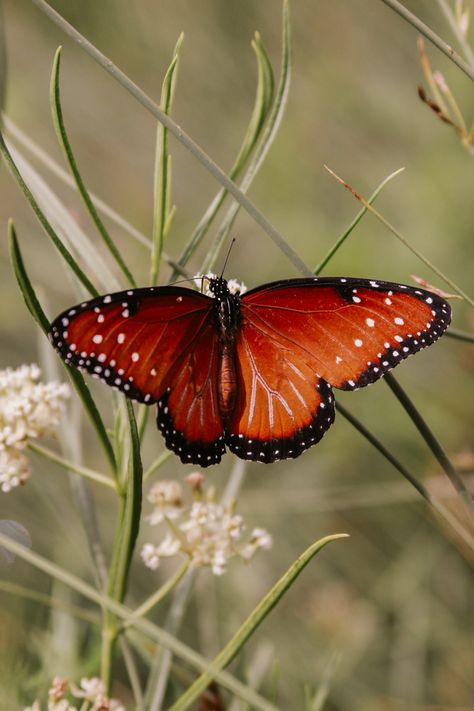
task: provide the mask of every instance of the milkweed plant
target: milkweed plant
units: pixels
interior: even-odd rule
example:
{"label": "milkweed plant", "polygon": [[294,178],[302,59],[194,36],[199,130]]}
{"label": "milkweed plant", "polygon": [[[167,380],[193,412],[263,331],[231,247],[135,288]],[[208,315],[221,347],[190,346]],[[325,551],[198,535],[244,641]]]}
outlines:
{"label": "milkweed plant", "polygon": [[[51,351],[45,360],[49,374],[53,364],[57,376],[47,379],[35,363],[0,370],[0,485],[2,496],[21,496],[41,460],[72,475],[83,503],[76,501],[89,545],[95,586],[40,555],[14,535],[8,527],[0,527],[0,542],[6,553],[21,558],[83,597],[100,612],[93,624],[99,653],[86,661],[73,679],[58,674],[48,680],[40,679],[36,698],[31,682],[20,693],[24,711],[123,711],[131,709],[183,711],[188,708],[211,709],[259,709],[268,711],[280,708],[275,696],[264,697],[237,672],[226,671],[233,659],[243,656],[249,639],[258,638],[260,625],[311,560],[327,544],[346,535],[338,532],[312,543],[267,592],[211,661],[179,639],[180,622],[192,599],[193,585],[201,574],[213,574],[218,582],[234,564],[258,569],[273,544],[278,546],[279,533],[246,521],[245,512],[239,509],[238,494],[244,480],[246,463],[232,464],[228,483],[220,492],[199,470],[175,479],[164,478],[160,471],[171,454],[164,450],[151,462],[143,448],[149,412],[145,406],[133,406],[116,392],[111,396],[113,418],[104,415],[81,373],[66,367],[61,375]],[[149,284],[154,285],[166,266],[169,281],[192,277],[188,267],[205,250],[195,285],[203,289],[203,275],[209,275],[221,256],[238,213],[242,207],[268,231],[289,261],[296,259],[294,251],[245,197],[271,146],[280,125],[288,98],[291,58],[288,2],[283,3],[282,58],[278,84],[261,36],[257,33],[252,42],[258,77],[254,107],[239,152],[227,176],[204,153],[177,130],[171,115],[184,39],[180,36],[163,82],[159,107],[141,93],[137,100],[146,102],[158,120],[156,147],[152,239],[140,238],[147,246],[150,259]],[[58,203],[52,192],[20,152],[9,120],[0,144],[3,157],[41,225],[69,271],[78,293],[93,297],[106,290],[135,287],[137,280],[105,226],[103,215],[116,222],[124,220],[90,194],[81,175],[62,113],[60,72],[62,52],[60,47],[54,58],[50,90],[53,123],[71,175],[108,257]],[[220,186],[180,255],[165,250],[176,210],[171,201],[171,160],[168,143],[170,131],[209,170]],[[52,299],[34,288],[12,219],[8,227],[11,262],[20,291],[34,320],[45,334],[48,330]],[[341,406],[341,412],[414,487],[443,523],[468,543],[469,537],[457,515],[445,507],[368,431]],[[78,401],[104,455],[104,471],[95,470],[71,454],[70,408]],[[457,132],[464,146],[472,152],[472,132],[456,111],[456,104],[439,78],[433,82],[424,46],[419,44],[424,71],[436,93],[439,112],[421,91],[422,99]],[[465,507],[469,504],[465,486],[405,394],[393,381],[391,386],[448,475]],[[106,498],[117,506],[115,533],[110,546],[87,523],[95,505],[86,490],[86,483],[103,490],[102,507]],[[344,243],[356,223],[372,208],[372,202],[387,183],[387,179],[363,205],[357,218],[314,271],[322,270]],[[131,566],[148,570],[150,594],[137,605]],[[326,692],[319,688],[293,707],[316,711]],[[87,52],[104,67],[111,64],[95,47],[87,44]],[[37,3],[64,30],[66,22],[43,2]],[[120,74],[121,87],[137,96],[128,77]],[[245,285],[229,279],[229,289],[243,293]],[[457,14],[466,38],[466,11]],[[455,295],[464,295],[452,280],[446,279]],[[154,590],[153,570],[160,574],[160,586]],[[240,705],[224,702],[223,697],[242,700]],[[72,39],[84,44],[74,29]],[[224,211],[229,192],[234,199]],[[137,546],[139,530],[144,541]],[[439,92],[449,101],[446,107]]]}

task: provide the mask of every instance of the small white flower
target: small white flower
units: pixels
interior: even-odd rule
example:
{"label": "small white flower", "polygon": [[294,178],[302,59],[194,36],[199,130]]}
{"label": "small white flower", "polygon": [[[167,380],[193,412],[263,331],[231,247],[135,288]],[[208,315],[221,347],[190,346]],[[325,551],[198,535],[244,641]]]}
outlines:
{"label": "small white flower", "polygon": [[[209,272],[204,275],[198,273],[193,278],[196,285],[200,290],[203,289],[204,294],[210,297],[215,297],[209,287],[209,280],[219,278],[215,273]],[[231,294],[240,295],[246,292],[247,288],[245,284],[235,279],[229,279],[227,282],[227,286]]]}
{"label": "small white flower", "polygon": [[23,453],[13,447],[9,447],[4,449],[0,449],[0,487],[3,492],[8,493],[12,489],[26,482],[31,472],[29,461]]}
{"label": "small white flower", "polygon": [[24,706],[23,711],[41,711],[41,708],[39,703],[36,699],[31,706],[25,707]]}
{"label": "small white flower", "polygon": [[272,546],[273,540],[271,535],[264,529],[260,528],[255,528],[252,532],[249,540],[241,549],[239,553],[241,557],[248,560],[254,556],[258,549],[269,550]]}
{"label": "small white flower", "polygon": [[103,695],[105,692],[105,688],[101,679],[97,677],[87,678],[83,677],[80,682],[80,688],[73,684],[71,686],[71,692],[74,697],[85,699],[91,702],[95,701],[98,695]]}
{"label": "small white flower", "polygon": [[[198,481],[200,499],[193,501],[190,507],[185,508],[181,501],[180,518],[176,523],[161,514],[160,522],[164,521],[170,530],[165,539],[158,546],[148,542],[142,547],[141,556],[146,566],[152,569],[158,568],[161,558],[173,556],[180,552],[189,556],[192,565],[196,567],[209,567],[215,575],[222,575],[226,572],[228,562],[232,557],[239,556],[246,560],[250,559],[259,549],[268,549],[271,545],[271,536],[263,529],[255,528],[248,540],[243,540],[245,526],[242,517],[234,513],[232,508],[215,503],[213,489],[209,488],[204,496],[202,489],[202,477]],[[160,502],[161,512],[163,508],[163,482],[160,482],[161,488],[156,490],[154,495],[149,497],[153,503]],[[154,513],[147,519],[152,521]]]}
{"label": "small white flower", "polygon": [[230,279],[227,284],[230,293],[240,295],[244,294],[248,290],[244,282],[240,282],[235,279]]}
{"label": "small white flower", "polygon": [[157,546],[156,546],[151,543],[145,543],[142,548],[141,557],[147,567],[155,570],[159,567],[160,559],[164,557],[171,557],[177,554],[181,547],[180,541],[171,535],[167,535],[165,539]]}
{"label": "small white flower", "polygon": [[182,511],[182,494],[183,496],[182,486],[176,481],[172,480],[168,481],[164,480],[158,482],[153,485],[148,494],[148,499],[154,506],[154,511],[145,519],[152,525],[156,525],[162,522],[166,518],[173,519],[178,518]]}
{"label": "small white flower", "polygon": [[21,451],[25,449],[31,439],[50,435],[54,433],[64,409],[64,404],[70,393],[69,386],[54,382],[46,384],[39,382],[41,372],[36,364],[15,369],[0,370],[0,485],[4,493],[26,481],[30,473],[28,461]]}
{"label": "small white flower", "polygon": [[62,699],[58,701],[48,702],[48,711],[78,711],[76,706],[71,705],[67,699]]}

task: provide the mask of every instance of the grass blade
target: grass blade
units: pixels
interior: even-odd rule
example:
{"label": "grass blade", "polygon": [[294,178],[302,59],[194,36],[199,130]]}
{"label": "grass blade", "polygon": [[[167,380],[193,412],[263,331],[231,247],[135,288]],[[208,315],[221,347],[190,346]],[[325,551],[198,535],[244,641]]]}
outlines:
{"label": "grass blade", "polygon": [[[8,224],[8,237],[11,262],[19,287],[29,311],[44,333],[48,333],[50,324],[42,308],[27,274],[12,220]],[[102,419],[88,388],[80,372],[63,364],[79,396],[102,445],[111,469],[115,475],[116,468],[114,453]]]}
{"label": "grass blade", "polygon": [[462,70],[462,71],[474,81],[474,68],[472,68],[454,51],[452,47],[443,40],[414,14],[404,7],[404,5],[397,0],[381,0],[422,34]]}
{"label": "grass blade", "polygon": [[[111,599],[122,602],[125,595],[130,565],[138,534],[142,500],[142,480],[143,472],[140,451],[140,444],[133,406],[130,400],[126,400],[126,409],[128,420],[130,443],[130,451],[127,474],[126,489],[122,492],[114,542],[114,547],[109,574],[108,595]],[[112,678],[112,666],[113,654],[119,629],[116,616],[107,610],[104,616],[101,673],[106,688],[110,689]]]}
{"label": "grass blade", "polygon": [[[352,231],[360,221],[367,211],[368,207],[363,207],[342,235],[338,238],[333,246],[325,256],[314,269],[314,274],[319,275],[339,249]],[[372,204],[386,185],[391,180],[403,171],[405,168],[400,168],[389,175],[382,181],[369,198],[367,202]]]}
{"label": "grass blade", "polygon": [[474,513],[474,506],[471,495],[466,486],[462,478],[455,469],[451,463],[446,453],[437,439],[411,400],[391,373],[387,373],[384,377],[385,382],[399,401],[411,419],[450,480],[453,486],[463,499],[472,513]]}
{"label": "grass blade", "polygon": [[326,170],[340,183],[360,202],[393,234],[421,261],[442,280],[446,283],[471,305],[474,307],[474,300],[463,291],[416,248],[411,245],[411,243],[376,210],[374,209],[372,205],[359,194],[346,182],[327,166],[325,166]]}
{"label": "grass blade", "polygon": [[83,202],[104,242],[130,285],[137,286],[135,281],[120,253],[107,231],[93,203],[79,171],[64,123],[60,94],[60,82],[59,78],[62,47],[59,47],[56,52],[53,64],[50,85],[50,100],[53,122],[58,140],[61,145],[71,173]]}
{"label": "grass blade", "polygon": [[[282,58],[280,79],[275,98],[255,154],[240,184],[240,188],[243,193],[247,191],[263,163],[277,133],[282,120],[287,101],[290,86],[291,74],[291,42],[289,8],[287,0],[283,4],[282,33]],[[230,207],[206,258],[203,268],[204,273],[211,269],[229,232],[241,206],[238,202],[234,202]],[[289,256],[288,250],[289,246],[284,239],[278,246],[285,255]],[[304,264],[304,273],[310,275],[308,268]]]}
{"label": "grass blade", "polygon": [[[256,54],[258,75],[256,96],[253,110],[243,142],[229,174],[230,179],[235,180],[239,175],[249,159],[261,133],[273,99],[274,87],[274,81],[273,72],[268,55],[259,35],[256,35],[252,46]],[[179,265],[185,266],[207,233],[228,194],[227,188],[221,188],[212,201],[197,225],[189,241],[178,260]],[[171,274],[170,281],[174,281],[180,272],[175,268]]]}
{"label": "grass blade", "polygon": [[[230,641],[213,661],[213,668],[223,669],[231,662],[254,632],[291,586],[302,571],[315,555],[328,543],[349,536],[346,534],[336,534],[326,537],[314,543],[298,558],[257,606]],[[202,674],[182,696],[170,707],[168,711],[186,711],[206,688],[213,679],[213,673],[209,670]]]}
{"label": "grass blade", "polygon": [[[158,122],[157,132],[154,177],[154,200],[150,285],[156,285],[162,255],[164,239],[170,225],[170,201],[171,179],[171,157],[168,151],[168,129]],[[181,46],[184,38],[182,33],[176,44],[171,63],[167,71],[162,85],[161,100],[160,105],[165,114],[169,115],[171,111],[179,64]]]}
{"label": "grass blade", "polygon": [[92,296],[97,296],[99,292],[81,269],[69,250],[65,246],[44,214],[35,198],[23,179],[15,163],[2,135],[0,135],[0,150],[11,172],[43,227],[58,251],[83,285]]}

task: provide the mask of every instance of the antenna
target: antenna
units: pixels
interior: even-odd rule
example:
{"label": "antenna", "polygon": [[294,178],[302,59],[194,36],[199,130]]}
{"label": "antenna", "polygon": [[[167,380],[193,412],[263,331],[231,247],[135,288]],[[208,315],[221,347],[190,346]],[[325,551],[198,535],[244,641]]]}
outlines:
{"label": "antenna", "polygon": [[231,251],[236,241],[236,238],[232,238],[223,266],[220,277],[222,278],[228,261]]}

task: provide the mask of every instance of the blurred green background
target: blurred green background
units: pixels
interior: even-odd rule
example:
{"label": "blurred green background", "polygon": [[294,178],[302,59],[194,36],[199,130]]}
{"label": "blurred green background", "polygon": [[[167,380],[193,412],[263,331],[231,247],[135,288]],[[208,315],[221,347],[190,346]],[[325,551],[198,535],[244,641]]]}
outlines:
{"label": "blurred green background", "polygon": [[[313,540],[333,532],[349,532],[352,538],[332,544],[313,562],[253,639],[234,672],[245,674],[255,655],[268,651],[273,662],[263,679],[264,692],[276,677],[281,708],[303,709],[304,689],[329,684],[326,711],[392,711],[472,708],[474,697],[472,630],[474,591],[468,553],[432,516],[414,489],[339,416],[325,440],[295,461],[266,466],[250,465],[238,506],[250,524],[268,527],[275,539],[274,549],[246,566],[237,562],[222,580],[202,573],[181,637],[208,656],[216,652],[282,572]],[[466,291],[472,283],[473,231],[473,159],[456,138],[416,97],[422,79],[414,29],[376,0],[292,2],[293,75],[289,101],[281,130],[249,195],[309,266],[315,266],[354,216],[360,206],[322,167],[326,163],[366,197],[387,174],[404,165],[407,170],[390,184],[376,203],[386,218]],[[173,117],[225,171],[230,168],[245,131],[254,100],[257,66],[249,43],[258,29],[278,74],[281,48],[281,4],[276,0],[203,0],[199,2],[143,0],[57,1],[51,4],[158,102],[161,83],[180,31],[185,33]],[[148,236],[152,218],[152,183],[156,126],[155,119],[27,0],[8,0],[3,5],[8,64],[5,113],[54,160],[64,164],[49,114],[48,85],[55,48],[63,44],[62,96],[66,125],[87,186]],[[15,183],[2,165],[0,172],[0,266],[1,298],[0,368],[39,360],[44,343],[27,312],[10,269],[6,246],[6,219],[13,216],[31,278],[40,291],[51,317],[77,300],[70,279]],[[53,676],[60,666],[77,670],[76,656],[87,655],[88,625],[52,620],[46,607],[0,592],[0,688],[12,709],[34,693],[39,668]],[[472,477],[472,346],[446,338],[395,372],[452,458]],[[30,530],[34,548],[90,580],[88,552],[66,478],[60,470],[35,459],[33,476],[26,486],[0,498],[0,518],[16,519]],[[384,382],[372,389],[336,395],[419,477],[449,493],[441,471]],[[324,273],[404,281],[415,273],[440,286],[444,286],[373,217],[365,217]],[[164,249],[177,258],[218,186],[190,154],[172,138],[174,223]],[[242,210],[232,233],[238,238],[226,272],[250,285],[296,275],[295,269]],[[433,66],[444,74],[468,122],[474,115],[472,82],[435,49],[427,47]],[[111,230],[140,283],[146,283],[148,251],[112,225]],[[32,159],[84,230],[95,235],[76,194]],[[151,573],[136,562],[128,601],[136,604],[164,579],[165,572]],[[449,42],[454,41],[436,1],[405,2]],[[45,592],[51,591],[50,581],[18,561],[1,575]],[[94,491],[102,534],[110,548],[116,504],[108,494]],[[99,469],[105,467],[100,450],[84,426],[85,463]],[[464,303],[455,300],[453,326],[472,331],[474,321]],[[230,454],[206,476],[221,490],[233,463]],[[144,457],[148,464],[164,446],[151,425]],[[159,475],[181,478],[188,472],[173,456]],[[93,383],[104,417],[110,410],[109,392]],[[67,645],[58,650],[54,625],[62,624]],[[197,272],[198,256],[190,267]]]}

